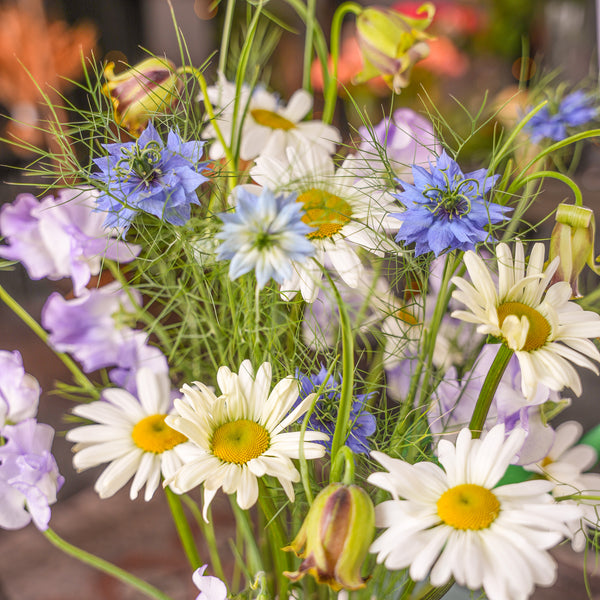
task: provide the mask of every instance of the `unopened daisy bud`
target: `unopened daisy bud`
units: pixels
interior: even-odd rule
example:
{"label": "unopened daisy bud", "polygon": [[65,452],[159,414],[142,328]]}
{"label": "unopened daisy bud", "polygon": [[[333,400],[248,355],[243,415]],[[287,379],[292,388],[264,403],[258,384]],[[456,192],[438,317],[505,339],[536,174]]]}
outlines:
{"label": "unopened daisy bud", "polygon": [[106,81],[101,90],[112,102],[117,123],[133,135],[138,136],[151,118],[158,111],[170,108],[177,98],[181,85],[181,81],[175,70],[174,64],[169,60],[156,57],[150,57],[127,70],[115,75],[113,62],[109,62],[104,69],[104,74]]}
{"label": "unopened daisy bud", "polygon": [[297,572],[284,572],[293,582],[301,579],[306,573],[310,574],[320,583],[328,584],[335,592],[341,589],[355,590],[365,587],[365,581],[360,574],[361,567],[374,535],[375,526],[374,507],[368,494],[359,486],[334,483],[323,489],[315,499],[296,538],[285,550],[291,550],[304,559]]}
{"label": "unopened daisy bud", "polygon": [[413,65],[429,55],[429,47],[425,41],[432,38],[423,31],[431,24],[435,10],[433,4],[425,3],[418,9],[418,14],[426,14],[419,18],[412,18],[391,9],[368,7],[357,16],[357,37],[365,64],[363,70],[355,79],[356,83],[366,81],[380,74],[386,83],[397,93],[407,86]]}
{"label": "unopened daisy bud", "polygon": [[560,204],[556,214],[556,222],[551,236],[549,257],[550,261],[556,257],[560,257],[560,263],[553,277],[552,282],[565,281],[571,285],[573,298],[581,298],[578,286],[578,278],[586,263],[595,273],[600,274],[600,266],[596,264],[594,259],[595,223],[594,214],[592,210],[585,207],[565,204]]}

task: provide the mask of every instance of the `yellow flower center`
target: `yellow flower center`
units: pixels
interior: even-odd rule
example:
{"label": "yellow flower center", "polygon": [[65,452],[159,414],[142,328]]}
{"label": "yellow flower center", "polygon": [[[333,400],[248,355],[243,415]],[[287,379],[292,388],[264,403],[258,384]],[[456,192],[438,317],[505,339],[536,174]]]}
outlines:
{"label": "yellow flower center", "polygon": [[261,109],[254,109],[250,111],[252,118],[259,124],[274,129],[279,129],[287,131],[295,128],[297,126],[293,122],[272,111]]}
{"label": "yellow flower center", "polygon": [[500,503],[491,490],[475,484],[461,484],[446,491],[439,499],[437,503],[437,512],[441,520],[451,527],[461,530],[481,530],[489,527],[498,516],[500,511]]}
{"label": "yellow flower center", "polygon": [[340,231],[344,225],[350,221],[352,210],[348,202],[339,197],[325,191],[313,188],[299,195],[297,201],[302,203],[305,211],[302,221],[317,230],[307,233],[307,238],[315,238],[322,239],[331,237],[336,233]]}
{"label": "yellow flower center", "polygon": [[544,468],[553,463],[555,461],[548,456],[547,456],[543,458],[540,464],[541,467]]}
{"label": "yellow flower center", "polygon": [[551,325],[541,313],[534,309],[520,302],[506,302],[497,308],[498,321],[501,328],[504,321],[509,315],[513,315],[519,318],[525,316],[529,322],[529,329],[525,343],[521,350],[529,352],[538,349],[544,345],[548,339],[551,333]]}
{"label": "yellow flower center", "polygon": [[226,423],[218,427],[214,432],[211,445],[213,454],[225,462],[243,465],[251,460],[260,456],[270,447],[270,434],[264,427],[253,421],[243,419]]}
{"label": "yellow flower center", "polygon": [[187,441],[187,437],[168,426],[165,422],[166,414],[156,414],[147,417],[138,422],[134,427],[132,431],[132,438],[136,446],[147,452],[159,454],[171,449],[181,443]]}

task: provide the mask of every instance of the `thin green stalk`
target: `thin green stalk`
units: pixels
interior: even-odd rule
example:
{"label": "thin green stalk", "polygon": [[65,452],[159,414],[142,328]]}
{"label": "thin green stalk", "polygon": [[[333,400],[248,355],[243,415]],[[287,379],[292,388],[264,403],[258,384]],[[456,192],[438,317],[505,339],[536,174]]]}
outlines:
{"label": "thin green stalk", "polygon": [[[323,269],[335,296],[338,309],[342,334],[342,383],[335,427],[331,449],[331,456],[334,461],[337,453],[345,443],[352,405],[354,382],[354,342],[351,325],[346,306],[335,284],[327,271]],[[330,474],[330,482],[335,482],[339,480],[341,472],[332,467]]]}
{"label": "thin green stalk", "polygon": [[246,558],[245,563],[247,566],[247,571],[251,573],[257,573],[260,571],[264,571],[261,552],[258,546],[256,537],[251,524],[249,512],[240,508],[234,497],[230,495],[230,501],[235,517],[236,524],[239,528],[239,532],[245,544],[246,550]]}
{"label": "thin green stalk", "polygon": [[552,171],[540,171],[525,177],[516,179],[511,185],[507,193],[512,193],[524,185],[532,181],[545,178],[545,177],[556,179],[562,182],[566,185],[571,188],[575,197],[575,206],[583,206],[583,202],[581,190],[579,188],[569,177],[561,173]]}
{"label": "thin green stalk", "polygon": [[202,565],[189,524],[184,512],[180,496],[176,494],[166,487],[165,492],[175,525],[182,545],[192,569],[195,570]]}
{"label": "thin green stalk", "polygon": [[429,584],[426,587],[417,597],[417,600],[439,600],[444,597],[453,586],[455,582],[454,578],[451,578],[447,583],[442,586],[438,587],[434,587]]}
{"label": "thin green stalk", "polygon": [[52,529],[48,529],[42,532],[48,541],[56,547],[65,553],[96,569],[109,575],[138,590],[147,596],[156,600],[172,600],[170,597],[153,586],[128,572],[107,561],[77,547],[67,542],[59,536]]}
{"label": "thin green stalk", "polygon": [[500,381],[509,362],[514,353],[507,345],[501,344],[497,354],[489,370],[478,398],[469,426],[473,438],[479,438],[483,429],[493,398]]}
{"label": "thin green stalk", "polygon": [[327,87],[325,89],[325,102],[322,120],[326,123],[332,123],[337,96],[337,87],[338,83],[337,79],[340,45],[341,30],[344,18],[349,12],[358,15],[364,10],[363,7],[355,2],[350,1],[342,4],[337,8],[332,19],[330,45],[331,43],[331,51],[332,69]]}
{"label": "thin green stalk", "polygon": [[218,70],[225,75],[226,73],[226,69],[229,44],[232,27],[234,10],[235,8],[236,0],[227,0],[226,10],[222,33],[219,58]]}
{"label": "thin green stalk", "polygon": [[302,84],[303,88],[309,92],[311,92],[311,80],[310,76],[313,54],[313,46],[316,6],[316,0],[307,0],[306,5],[306,18],[305,22],[306,30],[304,47],[303,66],[303,75]]}
{"label": "thin green stalk", "polygon": [[[26,310],[0,285],[0,299],[48,346],[52,349],[48,342],[48,334]],[[71,372],[76,383],[86,389],[91,396],[98,397],[99,393],[91,382],[72,359],[66,354],[52,350],[55,354]]]}
{"label": "thin green stalk", "polygon": [[208,523],[204,521],[200,510],[196,502],[186,494],[183,494],[182,499],[194,517],[198,525],[201,529],[208,547],[212,569],[216,576],[223,581],[225,581],[225,577],[220,556],[218,552],[216,539],[210,507],[208,509]]}

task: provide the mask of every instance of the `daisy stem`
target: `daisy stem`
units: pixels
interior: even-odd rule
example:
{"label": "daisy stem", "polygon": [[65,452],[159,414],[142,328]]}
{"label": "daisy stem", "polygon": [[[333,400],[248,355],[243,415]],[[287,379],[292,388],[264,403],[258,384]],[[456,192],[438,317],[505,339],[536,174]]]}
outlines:
{"label": "daisy stem", "polygon": [[180,496],[176,494],[166,487],[165,492],[174,522],[181,542],[191,567],[194,571],[202,565],[190,527],[184,512]]}
{"label": "daisy stem", "polygon": [[306,5],[306,17],[305,21],[306,29],[303,62],[303,73],[302,86],[306,91],[311,92],[311,82],[310,75],[313,53],[313,46],[314,30],[316,7],[316,0],[307,0]]}
{"label": "daisy stem", "polygon": [[330,484],[339,481],[343,464],[341,461],[336,462],[337,453],[344,446],[347,436],[347,430],[352,406],[354,382],[354,343],[351,324],[345,304],[334,282],[327,271],[323,268],[323,272],[327,278],[331,287],[334,292],[338,308],[342,335],[342,381],[338,411],[331,448],[332,466],[330,474]]}
{"label": "daisy stem", "polygon": [[208,547],[212,568],[216,576],[220,579],[224,581],[226,580],[219,554],[217,549],[217,545],[212,518],[211,507],[208,508],[207,514],[209,522],[207,524],[204,520],[196,502],[186,494],[183,494],[182,499],[194,517],[197,523],[201,529]]}
{"label": "daisy stem", "polygon": [[63,552],[100,571],[105,573],[135,588],[147,596],[159,600],[172,600],[171,598],[150,584],[136,577],[130,573],[107,561],[75,546],[69,543],[56,534],[53,530],[49,529],[42,532],[48,541]]}
{"label": "daisy stem", "polygon": [[249,512],[240,508],[233,496],[229,495],[230,503],[234,512],[236,525],[239,529],[239,531],[245,542],[247,555],[244,565],[244,569],[251,573],[257,573],[264,570],[261,553],[258,547],[256,537],[251,524]]}
{"label": "daisy stem", "polygon": [[478,398],[469,426],[473,439],[479,438],[483,429],[491,404],[500,381],[508,364],[514,353],[514,351],[504,344],[501,344],[497,354],[489,370]]}
{"label": "daisy stem", "polygon": [[56,356],[61,360],[71,373],[76,383],[84,388],[92,397],[96,398],[100,395],[94,386],[77,365],[67,354],[55,351],[50,345],[48,341],[48,334],[26,310],[0,285],[0,298],[43,342],[51,348]]}
{"label": "daisy stem", "polygon": [[221,46],[220,48],[218,70],[225,75],[226,73],[227,60],[230,36],[232,27],[234,11],[236,0],[227,0],[225,16],[222,32]]}
{"label": "daisy stem", "polygon": [[330,43],[332,64],[330,76],[325,92],[325,102],[322,120],[329,125],[332,122],[337,98],[337,82],[341,31],[343,20],[347,13],[351,13],[358,15],[363,11],[363,7],[355,2],[343,2],[336,10],[332,19]]}

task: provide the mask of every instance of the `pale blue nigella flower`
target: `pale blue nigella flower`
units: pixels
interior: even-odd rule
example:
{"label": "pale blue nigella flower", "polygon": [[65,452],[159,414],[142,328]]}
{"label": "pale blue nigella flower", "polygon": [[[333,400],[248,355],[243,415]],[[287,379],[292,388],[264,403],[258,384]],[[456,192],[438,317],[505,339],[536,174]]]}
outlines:
{"label": "pale blue nigella flower", "polygon": [[420,255],[431,251],[437,256],[445,250],[473,250],[476,243],[484,241],[489,235],[485,228],[490,223],[497,223],[505,219],[505,213],[512,209],[485,200],[483,196],[490,191],[499,176],[488,174],[485,168],[464,175],[458,164],[443,151],[434,167],[430,161],[429,170],[417,165],[412,166],[414,185],[398,179],[404,190],[394,196],[407,208],[404,212],[391,214],[403,222],[395,239],[406,244],[415,243],[415,255]]}
{"label": "pale blue nigella flower", "polygon": [[138,211],[146,212],[174,225],[183,226],[190,218],[191,204],[199,204],[195,190],[208,179],[201,172],[207,164],[200,161],[204,142],[197,141],[183,142],[175,131],[169,131],[166,146],[150,122],[137,141],[103,145],[109,154],[93,161],[102,171],[90,174],[92,178],[104,183],[106,187],[97,199],[98,209],[108,213],[104,227],[120,227],[126,232]]}
{"label": "pale blue nigella flower", "polygon": [[527,123],[524,128],[533,142],[538,142],[545,138],[555,141],[561,141],[568,137],[567,127],[575,127],[586,124],[597,116],[598,108],[592,105],[592,98],[580,90],[578,90],[566,96],[552,112],[547,105],[537,112]]}
{"label": "pale blue nigella flower", "polygon": [[231,260],[229,274],[232,280],[254,269],[256,273],[257,283],[260,289],[272,278],[280,283],[291,278],[293,270],[292,261],[302,262],[316,251],[314,246],[306,236],[313,229],[303,222],[303,204],[296,202],[296,195],[276,196],[269,190],[264,188],[259,197],[244,188],[238,188],[236,210],[232,213],[223,213],[219,215],[224,224],[222,230],[215,236],[219,239],[224,240],[217,250],[217,258],[221,260]]}

